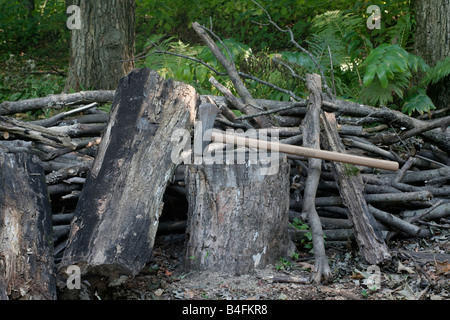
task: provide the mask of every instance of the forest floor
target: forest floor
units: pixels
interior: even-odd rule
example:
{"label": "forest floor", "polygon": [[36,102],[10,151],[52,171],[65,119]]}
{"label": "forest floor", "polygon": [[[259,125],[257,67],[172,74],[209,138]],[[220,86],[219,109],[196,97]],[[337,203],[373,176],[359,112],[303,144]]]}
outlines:
{"label": "forest floor", "polygon": [[[429,239],[417,239],[399,240],[389,243],[392,258],[390,262],[380,267],[379,273],[367,273],[369,266],[353,249],[343,245],[327,244],[328,260],[334,276],[333,282],[317,285],[302,283],[274,283],[271,279],[275,276],[287,276],[308,279],[314,266],[313,254],[300,254],[299,258],[291,261],[285,261],[245,275],[237,275],[206,271],[186,272],[183,268],[184,239],[177,237],[158,237],[152,259],[138,276],[128,279],[113,290],[112,299],[153,300],[450,300],[450,235],[448,231],[436,233],[434,237]],[[366,278],[379,279],[378,286],[367,285]]]}

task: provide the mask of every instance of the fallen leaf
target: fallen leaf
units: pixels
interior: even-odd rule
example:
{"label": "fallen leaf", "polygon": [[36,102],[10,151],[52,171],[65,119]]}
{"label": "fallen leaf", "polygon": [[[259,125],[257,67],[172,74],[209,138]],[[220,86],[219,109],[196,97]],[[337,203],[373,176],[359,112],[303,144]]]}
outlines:
{"label": "fallen leaf", "polygon": [[169,276],[168,277],[172,275],[174,273],[168,270],[165,271],[165,276]]}
{"label": "fallen leaf", "polygon": [[195,294],[195,292],[189,289],[187,289],[183,294],[184,298],[186,299],[190,299],[194,298]]}
{"label": "fallen leaf", "polygon": [[448,261],[440,262],[435,260],[435,264],[436,272],[437,275],[446,274],[450,273],[450,264]]}
{"label": "fallen leaf", "polygon": [[312,273],[314,270],[314,265],[311,264],[306,262],[299,262],[298,265],[307,270],[309,269]]}
{"label": "fallen leaf", "polygon": [[278,297],[279,300],[286,300],[287,299],[287,295],[286,295],[283,293],[281,293]]}
{"label": "fallen leaf", "polygon": [[365,279],[365,276],[361,273],[360,272],[354,273],[353,271],[351,278],[354,279],[358,280]]}
{"label": "fallen leaf", "polygon": [[163,293],[163,289],[160,288],[158,289],[154,292],[157,297],[160,297]]}
{"label": "fallen leaf", "polygon": [[399,294],[403,296],[408,300],[416,300],[416,298],[415,294],[408,284],[406,282],[403,290],[396,292]]}
{"label": "fallen leaf", "polygon": [[397,272],[400,273],[402,271],[406,271],[410,274],[414,274],[415,273],[413,269],[409,267],[404,266],[399,260],[398,264],[398,268]]}

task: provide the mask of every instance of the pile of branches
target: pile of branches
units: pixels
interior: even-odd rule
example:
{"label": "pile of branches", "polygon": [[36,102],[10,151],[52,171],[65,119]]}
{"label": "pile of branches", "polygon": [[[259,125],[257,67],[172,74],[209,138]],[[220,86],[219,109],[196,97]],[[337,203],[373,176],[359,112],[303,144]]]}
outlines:
{"label": "pile of branches", "polygon": [[[414,118],[384,107],[378,108],[334,98],[322,75],[324,93],[318,98],[322,113],[334,114],[339,138],[348,153],[399,162],[400,169],[396,172],[351,165],[343,166],[346,175],[357,177],[361,183],[361,193],[382,234],[382,241],[390,240],[395,236],[430,237],[436,232],[449,227],[447,217],[450,213],[450,133],[447,128],[450,122],[450,116],[443,117],[439,110],[424,117]],[[28,152],[36,155],[43,163],[53,211],[55,244],[63,244],[70,227],[70,220],[100,142],[102,131],[107,125],[109,114],[97,108],[98,104],[111,103],[114,98],[115,91],[89,91],[14,102],[4,102],[0,104],[0,150],[6,152]],[[242,82],[242,77],[263,81],[239,72],[231,59],[227,59],[209,35],[209,29],[194,23],[193,28],[205,42],[219,62],[224,66],[240,97],[236,97],[213,77],[209,80],[224,96],[200,96],[203,102],[216,104],[221,111],[216,120],[215,127],[222,130],[239,128],[271,131],[276,133],[282,143],[302,146],[306,129],[304,122],[311,101],[295,97],[289,102],[265,100],[252,97]],[[320,165],[320,179],[313,198],[320,225],[316,238],[323,238],[323,232],[329,241],[355,238],[354,223],[349,217],[348,203],[343,201],[340,183],[332,169],[333,163],[322,161]],[[308,187],[309,159],[287,154],[291,167],[290,218],[299,218],[313,225],[312,217],[305,214],[305,191]],[[166,189],[167,199],[171,198],[176,203],[186,203],[182,165],[181,164],[170,186]],[[61,112],[52,118],[29,122],[18,120],[15,114],[46,108],[72,110]],[[328,275],[329,271],[322,261],[315,280]],[[161,223],[160,229],[174,230],[173,226]],[[232,109],[241,111],[244,116],[236,116]],[[304,236],[298,230],[292,237]],[[178,213],[188,208],[174,208]],[[319,246],[315,245],[316,261]],[[322,145],[328,139],[321,138]],[[186,212],[181,212],[181,221]],[[300,50],[304,50],[293,41]]]}

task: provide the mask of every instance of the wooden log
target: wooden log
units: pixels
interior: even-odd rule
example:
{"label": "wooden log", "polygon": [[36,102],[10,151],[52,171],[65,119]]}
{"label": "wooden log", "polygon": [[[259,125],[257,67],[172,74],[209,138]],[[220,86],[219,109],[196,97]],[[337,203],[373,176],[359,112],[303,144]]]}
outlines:
{"label": "wooden log", "polygon": [[63,119],[71,115],[85,111],[96,106],[97,104],[95,101],[94,103],[84,106],[75,109],[70,111],[62,112],[52,117],[40,120],[32,121],[31,122],[31,123],[45,127],[48,127],[53,126],[60,122]]}
{"label": "wooden log", "polygon": [[[309,225],[312,235],[314,249],[315,263],[315,269],[311,279],[317,284],[321,282],[322,277],[327,281],[331,279],[332,275],[331,270],[328,264],[327,258],[324,246],[323,233],[322,227],[316,209],[315,199],[321,172],[322,160],[314,158],[308,158],[308,171],[303,200],[303,209],[302,213],[307,216]],[[322,89],[320,76],[316,74],[306,74],[307,83],[307,87],[310,93],[310,97],[305,118],[302,124],[303,140],[303,146],[308,148],[320,150],[320,111],[322,99]]]}
{"label": "wooden log", "polygon": [[[381,232],[377,223],[373,217],[370,211],[363,194],[364,187],[358,170],[354,173],[349,173],[348,166],[338,162],[332,162],[332,166],[335,179],[339,185],[339,192],[344,204],[348,208],[349,217],[353,222],[356,239],[358,246],[363,257],[371,264],[378,264],[386,261],[391,258],[388,248],[385,243]],[[321,118],[325,136],[324,143],[329,150],[337,152],[344,152],[345,148],[337,132],[336,120],[334,114],[325,112]]]}
{"label": "wooden log", "polygon": [[61,264],[60,275],[65,266],[76,264],[83,266],[82,272],[112,277],[122,274],[136,275],[150,258],[162,208],[164,191],[176,167],[171,158],[172,149],[171,134],[178,129],[188,130],[192,129],[199,97],[194,88],[183,83],[163,79],[154,71],[145,68],[135,70],[120,80],[112,108],[110,118],[99,148],[97,156],[89,173],[77,206],[71,226],[71,231]]}
{"label": "wooden log", "polygon": [[289,256],[296,250],[288,236],[289,202],[289,166],[285,159],[280,159],[277,169],[279,173],[271,175],[261,174],[265,166],[259,163],[253,164],[209,164],[187,165],[185,174],[189,205],[187,229],[186,233],[187,237],[184,266],[190,270],[212,270],[230,273],[243,274],[276,262],[282,256]]}
{"label": "wooden log", "polygon": [[92,103],[92,102],[107,103],[113,100],[115,92],[114,90],[101,90],[97,91],[85,91],[69,94],[64,94],[52,95],[42,98],[37,98],[12,102],[6,101],[0,103],[0,115],[6,115],[34,110],[37,110],[45,108],[52,108],[59,109],[69,105]]}
{"label": "wooden log", "polygon": [[85,177],[90,169],[92,164],[91,162],[86,161],[78,166],[74,166],[55,171],[54,171],[50,173],[45,177],[47,185],[52,185],[60,182],[71,177],[81,176]]}
{"label": "wooden log", "polygon": [[56,299],[56,286],[54,270],[53,250],[52,217],[50,204],[45,183],[43,169],[38,158],[27,153],[7,154],[0,152],[0,180],[2,184],[0,190],[0,297],[11,299],[38,300]]}
{"label": "wooden log", "polygon": [[37,140],[50,145],[67,147],[68,148],[74,149],[76,146],[72,141],[67,135],[58,133],[54,131],[38,125],[33,124],[19,120],[11,118],[0,116],[0,130],[15,134],[23,138]]}

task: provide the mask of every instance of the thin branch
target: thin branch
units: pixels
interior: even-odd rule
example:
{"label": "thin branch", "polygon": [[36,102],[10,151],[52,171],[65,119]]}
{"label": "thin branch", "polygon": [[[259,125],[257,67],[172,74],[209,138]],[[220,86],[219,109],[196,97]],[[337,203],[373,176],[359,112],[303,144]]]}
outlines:
{"label": "thin branch", "polygon": [[283,66],[288,69],[291,73],[291,77],[292,76],[306,82],[306,79],[300,76],[296,73],[295,72],[290,66],[280,61],[275,58],[272,58],[273,61]]}
{"label": "thin branch", "polygon": [[276,113],[283,111],[288,110],[299,107],[300,105],[295,104],[290,106],[271,110],[258,113],[250,115],[242,116],[237,117],[236,120],[244,120],[250,118],[252,118],[258,116],[271,114]]}
{"label": "thin branch", "polygon": [[236,68],[234,61],[233,55],[232,54],[229,50],[228,46],[226,45],[225,44],[220,37],[217,36],[212,30],[213,29],[209,29],[202,25],[198,25],[202,28],[207,31],[215,38],[220,42],[226,51],[229,57],[229,60],[233,67]]}
{"label": "thin branch", "polygon": [[328,49],[330,58],[330,62],[331,72],[332,81],[334,96],[336,96],[336,89],[335,84],[334,73],[333,60],[331,50],[329,45],[328,44]]}
{"label": "thin branch", "polygon": [[201,64],[208,68],[218,75],[223,76],[229,75],[227,74],[229,73],[220,72],[205,62],[201,60],[185,55],[177,53],[161,50],[155,50],[151,52],[151,53],[144,56],[126,60],[119,60],[114,62],[125,62],[138,60],[143,59],[152,55],[156,53],[166,54],[188,59]]}
{"label": "thin branch", "polygon": [[260,79],[254,76],[240,72],[239,70],[238,73],[242,77],[256,81],[260,83],[268,86],[274,89],[283,93],[285,93],[292,97],[293,99],[298,100],[302,100],[302,98],[301,98],[296,95],[292,91],[281,88],[271,83]]}
{"label": "thin branch", "polygon": [[323,86],[327,92],[330,97],[330,98],[334,96],[333,95],[330,88],[328,87],[325,75],[322,68],[312,53],[305,49],[300,45],[298,43],[295,39],[292,31],[288,26],[287,29],[282,29],[282,28],[278,26],[278,24],[273,21],[270,15],[259,3],[254,0],[252,0],[252,2],[265,12],[266,15],[270,23],[274,26],[281,32],[285,33],[288,32],[290,36],[290,41],[292,44],[310,57],[316,66],[318,68],[322,78]]}

